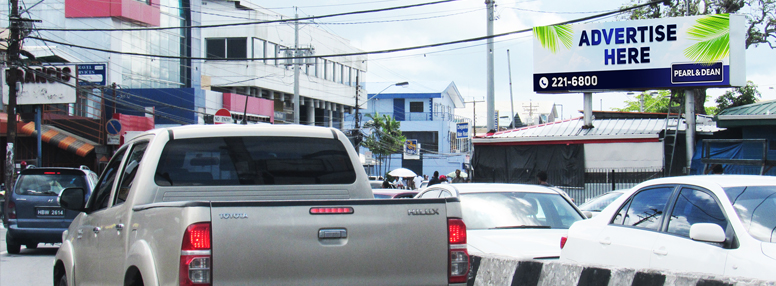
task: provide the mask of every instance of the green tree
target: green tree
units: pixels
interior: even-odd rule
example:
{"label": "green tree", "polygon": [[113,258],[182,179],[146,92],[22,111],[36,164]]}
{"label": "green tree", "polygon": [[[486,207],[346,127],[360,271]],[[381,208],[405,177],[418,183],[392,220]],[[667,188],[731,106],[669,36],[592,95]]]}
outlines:
{"label": "green tree", "polygon": [[760,92],[757,89],[757,85],[750,81],[748,81],[746,86],[735,88],[726,92],[721,96],[716,99],[717,106],[714,114],[717,114],[728,108],[729,108],[755,103],[761,96]]}
{"label": "green tree", "polygon": [[[400,123],[390,116],[385,114],[374,113],[376,114],[365,114],[370,120],[365,123],[364,127],[370,130],[370,134],[364,137],[362,145],[370,150],[372,153],[377,155],[380,162],[384,162],[384,158],[387,156],[390,163],[390,155],[398,152],[402,150],[406,139],[402,134],[400,127]],[[383,173],[382,167],[385,165],[381,164],[378,172]]]}
{"label": "green tree", "polygon": [[657,113],[666,113],[668,109],[668,105],[670,98],[670,90],[663,90],[656,92],[644,92],[635,97],[633,100],[625,100],[625,108],[614,108],[614,110],[624,112],[638,112],[641,108],[641,100],[643,100],[644,112]]}
{"label": "green tree", "polygon": [[[613,108],[613,110],[623,112],[638,112],[640,109],[640,97],[643,97],[644,103],[643,102],[644,112],[655,113],[668,113],[668,105],[670,100],[671,90],[661,90],[657,92],[645,92],[640,94],[633,99],[624,101],[625,107],[623,108]],[[705,107],[705,114],[716,114],[718,107]]]}
{"label": "green tree", "polygon": [[[667,0],[660,4],[654,4],[632,10],[623,18],[631,20],[715,14],[729,14],[736,13],[745,15],[747,22],[747,31],[745,43],[745,47],[756,46],[760,44],[767,44],[773,49],[776,42],[776,0],[679,0],[675,1]],[[721,28],[726,20],[726,16],[717,15],[701,19],[691,31],[691,38],[700,42],[684,52],[691,58],[701,62],[710,61],[720,56],[726,55],[728,51],[723,43],[729,40],[727,31]],[[706,88],[694,89],[696,103],[707,102]],[[706,108],[701,104],[695,104],[696,113],[707,114]],[[633,6],[650,0],[632,0],[630,4],[625,6]]]}

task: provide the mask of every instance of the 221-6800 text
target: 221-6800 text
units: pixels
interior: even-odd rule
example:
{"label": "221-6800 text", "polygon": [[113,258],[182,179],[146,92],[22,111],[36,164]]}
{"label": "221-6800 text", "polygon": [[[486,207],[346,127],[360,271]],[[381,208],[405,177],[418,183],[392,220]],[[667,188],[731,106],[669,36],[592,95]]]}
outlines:
{"label": "221-6800 text", "polygon": [[566,87],[570,86],[577,87],[596,86],[598,82],[598,77],[594,75],[592,76],[582,76],[562,77],[552,77],[552,87]]}

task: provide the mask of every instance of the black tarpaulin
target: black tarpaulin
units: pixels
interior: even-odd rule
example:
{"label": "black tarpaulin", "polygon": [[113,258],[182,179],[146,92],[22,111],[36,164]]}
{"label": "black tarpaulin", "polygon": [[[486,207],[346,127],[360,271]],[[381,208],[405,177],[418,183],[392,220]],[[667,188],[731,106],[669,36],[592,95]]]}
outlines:
{"label": "black tarpaulin", "polygon": [[548,145],[475,145],[473,157],[471,161],[475,176],[475,182],[512,183],[537,183],[536,176],[540,171],[546,171],[548,175],[548,183],[559,186],[584,187],[584,177],[579,175],[584,173],[584,154],[583,145],[579,144],[570,145],[560,144]]}

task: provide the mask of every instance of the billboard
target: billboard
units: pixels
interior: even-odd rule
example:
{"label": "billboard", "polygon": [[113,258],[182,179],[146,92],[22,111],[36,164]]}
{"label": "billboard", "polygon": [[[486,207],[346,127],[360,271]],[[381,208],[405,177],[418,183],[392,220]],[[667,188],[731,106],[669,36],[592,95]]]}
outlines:
{"label": "billboard", "polygon": [[[76,99],[76,82],[75,73],[76,69],[75,65],[59,65],[55,66],[34,66],[22,69],[17,69],[17,77],[21,83],[21,89],[17,91],[17,105],[54,104],[75,103]],[[5,88],[3,91],[3,103],[8,105],[9,89]],[[2,75],[2,82],[5,83],[12,69],[6,68]]]}
{"label": "billboard", "polygon": [[414,160],[420,159],[420,144],[417,139],[408,139],[405,141],[404,150],[404,159],[416,159]]}
{"label": "billboard", "polygon": [[740,15],[719,14],[699,16],[671,18],[534,27],[534,41],[533,48],[534,70],[533,81],[534,91],[540,93],[555,93],[683,88],[692,87],[719,87],[742,86],[746,84],[745,67],[745,17]]}

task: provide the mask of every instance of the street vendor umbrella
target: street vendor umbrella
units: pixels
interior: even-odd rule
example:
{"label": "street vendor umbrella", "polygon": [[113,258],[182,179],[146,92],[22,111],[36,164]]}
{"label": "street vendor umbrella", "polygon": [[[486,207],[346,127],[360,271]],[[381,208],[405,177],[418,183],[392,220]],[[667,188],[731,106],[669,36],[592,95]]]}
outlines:
{"label": "street vendor umbrella", "polygon": [[404,168],[398,168],[389,172],[388,174],[394,177],[415,177],[418,175],[411,170]]}
{"label": "street vendor umbrella", "polygon": [[[451,172],[446,175],[449,179],[453,180],[451,179],[455,178],[455,171]],[[462,171],[461,170],[460,176],[463,178],[467,178],[468,176],[468,174]]]}

